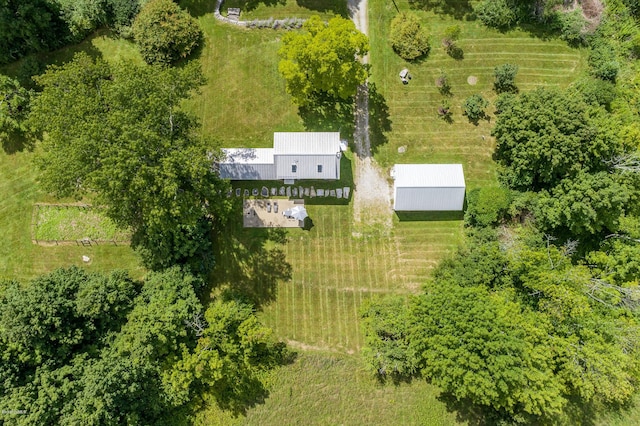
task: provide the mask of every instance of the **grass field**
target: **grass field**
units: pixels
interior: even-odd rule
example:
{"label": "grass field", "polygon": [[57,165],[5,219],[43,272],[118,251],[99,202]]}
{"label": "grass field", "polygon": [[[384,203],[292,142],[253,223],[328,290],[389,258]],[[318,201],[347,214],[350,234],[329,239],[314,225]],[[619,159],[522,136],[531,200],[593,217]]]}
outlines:
{"label": "grass field", "polygon": [[86,266],[89,270],[106,271],[123,268],[131,271],[132,275],[140,277],[144,272],[139,265],[139,260],[128,246],[101,245],[88,247],[66,246],[42,247],[31,242],[31,222],[34,203],[44,201],[53,201],[41,191],[36,182],[37,175],[31,158],[33,154],[21,152],[10,155],[0,151],[0,220],[0,279],[28,279],[62,266],[83,265],[82,256],[87,255],[92,259],[91,264]]}
{"label": "grass field", "polygon": [[37,240],[60,241],[74,241],[84,239],[89,239],[99,241],[125,242],[130,240],[130,234],[118,228],[113,221],[108,218],[97,209],[81,205],[64,205],[36,204],[34,208],[34,233],[33,238]]}
{"label": "grass field", "polygon": [[457,424],[457,413],[449,411],[448,405],[438,400],[438,389],[422,381],[384,386],[372,379],[369,373],[363,371],[357,357],[323,353],[302,353],[294,363],[275,372],[270,393],[263,403],[248,411],[246,417],[233,418],[227,413],[213,409],[199,413],[195,423],[199,425],[212,425],[229,426],[242,424],[249,425],[419,425],[439,426]]}
{"label": "grass field", "polygon": [[[464,13],[464,2],[447,2],[459,8],[448,14],[437,14],[413,9],[431,35],[431,51],[427,58],[417,63],[407,63],[392,51],[388,37],[389,23],[396,13],[393,3],[380,0],[369,0],[372,81],[387,104],[391,130],[376,148],[375,158],[385,167],[395,163],[454,162],[463,164],[468,189],[491,183],[495,180],[495,165],[491,159],[494,143],[490,135],[495,109],[491,104],[487,109],[489,120],[483,120],[475,127],[462,113],[461,105],[468,96],[479,93],[493,103],[496,96],[493,90],[493,71],[496,65],[511,63],[520,66],[515,85],[523,92],[542,86],[566,86],[579,77],[585,66],[586,52],[568,46],[560,40],[544,40],[530,33],[519,30],[502,33],[486,28],[476,21],[454,19],[455,14]],[[453,113],[453,123],[447,123],[437,115],[437,109],[445,97],[440,94],[435,82],[441,72],[445,72],[450,82],[453,96],[448,97]],[[462,28],[458,45],[464,53],[464,59],[456,60],[448,56],[440,44],[446,27],[457,24]],[[397,74],[405,67],[409,69],[413,77],[408,85],[403,85]],[[409,10],[408,0],[398,0],[394,2],[402,10]],[[477,76],[477,85],[471,85],[466,82],[469,76]],[[398,147],[406,147],[406,153],[398,153]]]}

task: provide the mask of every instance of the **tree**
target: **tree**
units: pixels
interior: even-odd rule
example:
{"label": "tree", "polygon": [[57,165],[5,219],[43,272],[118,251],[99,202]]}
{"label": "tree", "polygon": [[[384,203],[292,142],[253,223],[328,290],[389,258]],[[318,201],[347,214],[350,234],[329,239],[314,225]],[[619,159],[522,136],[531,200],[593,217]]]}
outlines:
{"label": "tree", "polygon": [[478,226],[482,227],[495,225],[506,216],[507,211],[511,203],[511,196],[509,190],[501,187],[483,187],[474,189],[468,192],[467,203],[468,207],[465,213],[465,223],[471,226]]}
{"label": "tree", "polygon": [[106,4],[105,0],[56,0],[61,9],[61,15],[65,21],[70,31],[72,36],[75,41],[80,41],[89,33],[107,22]]}
{"label": "tree", "polygon": [[397,15],[391,22],[390,32],[389,36],[393,50],[402,58],[406,60],[415,60],[428,54],[430,50],[429,36],[425,29],[422,27],[418,16],[412,13],[403,12]]}
{"label": "tree", "polygon": [[479,94],[474,94],[466,99],[463,105],[464,114],[468,117],[469,121],[477,125],[478,121],[486,116],[485,110],[489,103],[486,99]]}
{"label": "tree", "polygon": [[537,89],[504,102],[492,133],[496,138],[497,144],[494,156],[501,168],[501,178],[513,189],[538,191],[545,188],[549,189],[559,184],[562,179],[574,177],[580,170],[595,172],[608,168],[603,160],[612,158],[623,149],[617,134],[615,118],[607,115],[604,110],[586,104],[582,98],[569,93],[553,89]]}
{"label": "tree", "polygon": [[475,7],[476,14],[480,21],[487,26],[500,29],[506,29],[514,25],[517,21],[517,16],[508,0],[484,0]]}
{"label": "tree", "polygon": [[323,23],[318,16],[313,16],[304,23],[302,32],[289,32],[283,36],[279,54],[281,59],[278,66],[279,71],[286,82],[286,90],[300,107],[309,104],[309,100],[315,97],[334,99],[347,99],[355,95],[357,87],[365,82],[368,76],[367,67],[357,59],[367,54],[369,48],[367,37],[356,29],[352,21],[339,17],[332,18],[328,23]]}
{"label": "tree", "polygon": [[150,64],[170,64],[180,59],[188,57],[198,46],[201,42],[203,34],[196,20],[171,0],[151,0],[143,6],[133,24],[133,36],[145,61]]}
{"label": "tree", "polygon": [[134,247],[140,248],[147,265],[156,269],[210,255],[206,241],[214,217],[225,218],[228,203],[223,197],[228,184],[220,179],[211,166],[220,154],[217,144],[196,134],[198,122],[192,117],[179,109],[180,102],[202,83],[203,78],[196,64],[174,69],[121,64],[111,67],[100,59],[94,61],[86,55],[77,55],[74,60],[62,67],[53,67],[37,79],[44,89],[33,105],[31,121],[48,135],[43,141],[39,164],[42,169],[44,187],[58,197],[93,195],[97,204],[105,205],[107,215],[122,227],[132,229]]}
{"label": "tree", "polygon": [[55,1],[43,0],[0,0],[0,52],[0,64],[5,64],[16,60],[28,54],[59,47],[66,41],[67,31],[64,24],[61,20],[58,5]]}
{"label": "tree", "polygon": [[[130,279],[126,273],[117,271],[109,275],[89,274],[75,266],[39,277],[27,284],[10,283],[0,300],[0,404],[3,420],[12,420],[13,424],[177,424],[173,412],[181,407],[172,404],[162,387],[161,374],[179,360],[183,348],[189,348],[196,333],[186,325],[187,320],[203,310],[194,289],[202,285],[198,279],[176,268],[149,275],[142,286]],[[28,408],[23,415],[13,415],[14,410]]]}
{"label": "tree", "polygon": [[602,232],[613,233],[618,231],[620,218],[623,214],[630,197],[630,189],[618,183],[616,177],[608,172],[589,173],[581,172],[572,179],[565,179],[549,192],[543,190],[539,204],[540,212],[539,216],[542,228],[552,232],[564,232],[575,238],[586,238]]}
{"label": "tree", "polygon": [[562,382],[553,374],[554,362],[548,346],[547,331],[548,323],[538,315],[524,311],[518,304],[499,292],[491,294],[483,287],[464,287],[451,282],[429,286],[426,293],[417,299],[413,309],[411,345],[421,359],[419,363],[422,373],[438,386],[451,393],[458,399],[467,398],[477,404],[490,406],[497,410],[513,414],[519,413],[551,416],[558,413],[566,402],[562,395]]}
{"label": "tree", "polygon": [[516,92],[517,88],[515,85],[515,78],[518,71],[518,66],[513,64],[504,64],[499,66],[495,67],[494,72],[495,79],[494,84],[494,88],[497,93],[510,92]]}
{"label": "tree", "polygon": [[163,380],[171,398],[177,403],[185,403],[204,390],[211,392],[222,407],[241,411],[245,402],[253,400],[264,391],[259,374],[280,364],[285,354],[284,345],[273,340],[271,330],[261,325],[255,315],[251,306],[244,303],[233,301],[226,302],[218,300],[212,303],[206,311],[203,318],[195,317],[189,323],[198,336],[197,346],[191,351],[185,349],[180,360],[174,365],[173,369],[164,373]]}
{"label": "tree", "polygon": [[380,299],[366,303],[362,308],[362,326],[365,333],[365,347],[363,351],[363,355],[372,371],[384,380],[386,376],[397,379],[409,378],[417,372],[417,359],[409,346],[409,314],[407,299],[398,296]]}

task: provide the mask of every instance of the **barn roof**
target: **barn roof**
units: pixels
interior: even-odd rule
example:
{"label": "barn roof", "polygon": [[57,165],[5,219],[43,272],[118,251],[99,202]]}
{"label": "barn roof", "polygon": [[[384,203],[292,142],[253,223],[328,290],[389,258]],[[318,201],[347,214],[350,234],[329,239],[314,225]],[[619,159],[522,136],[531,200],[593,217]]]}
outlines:
{"label": "barn roof", "polygon": [[274,149],[270,148],[223,148],[222,150],[226,157],[221,162],[221,164],[274,164]]}
{"label": "barn roof", "polygon": [[274,151],[275,155],[334,155],[340,151],[340,132],[276,132],[274,135]]}
{"label": "barn roof", "polygon": [[429,187],[452,188],[465,187],[463,168],[461,164],[395,164],[394,169],[395,187]]}

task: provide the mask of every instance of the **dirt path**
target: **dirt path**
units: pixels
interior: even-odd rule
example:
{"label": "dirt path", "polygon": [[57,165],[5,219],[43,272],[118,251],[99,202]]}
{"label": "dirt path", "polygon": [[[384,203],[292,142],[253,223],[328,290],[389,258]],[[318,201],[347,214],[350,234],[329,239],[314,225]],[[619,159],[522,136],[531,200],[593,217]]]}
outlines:
{"label": "dirt path", "polygon": [[[372,157],[370,145],[369,125],[368,88],[367,83],[359,87],[356,96],[355,126],[354,139],[356,150],[355,166],[354,217],[357,229],[380,228],[384,231],[388,231],[392,226],[391,189],[384,173]],[[352,20],[360,31],[368,36],[368,23],[367,0],[348,0],[348,6]],[[363,63],[368,63],[368,55],[363,58]]]}

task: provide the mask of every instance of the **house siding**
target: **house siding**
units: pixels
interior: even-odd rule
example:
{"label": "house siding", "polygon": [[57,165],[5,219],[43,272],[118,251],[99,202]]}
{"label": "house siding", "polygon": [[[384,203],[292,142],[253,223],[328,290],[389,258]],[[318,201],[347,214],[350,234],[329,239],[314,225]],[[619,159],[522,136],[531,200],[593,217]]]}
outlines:
{"label": "house siding", "polygon": [[[312,179],[335,180],[340,179],[340,160],[335,153],[331,155],[275,155],[276,171],[277,179]],[[292,164],[297,164],[297,169],[296,173],[292,173]],[[322,165],[322,172],[318,172],[318,165]]]}

